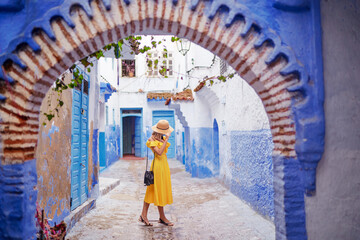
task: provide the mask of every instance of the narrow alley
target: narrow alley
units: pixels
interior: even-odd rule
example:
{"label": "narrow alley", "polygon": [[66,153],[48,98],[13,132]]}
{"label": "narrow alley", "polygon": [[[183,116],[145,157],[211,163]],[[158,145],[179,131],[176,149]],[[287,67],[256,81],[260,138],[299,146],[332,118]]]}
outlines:
{"label": "narrow alley", "polygon": [[141,210],[146,188],[142,184],[145,165],[144,160],[119,160],[101,174],[101,178],[109,178],[120,179],[120,184],[111,191],[97,200],[96,207],[85,216],[71,229],[66,238],[71,240],[84,239],[231,239],[262,240],[275,239],[275,228],[272,222],[263,218],[224,187],[216,178],[204,179],[192,178],[181,163],[175,160],[168,160],[170,165],[174,203],[165,207],[165,212],[168,218],[176,224],[172,228],[157,223],[158,215],[156,206],[150,206],[148,219],[153,223],[153,227],[147,227],[138,221]]}

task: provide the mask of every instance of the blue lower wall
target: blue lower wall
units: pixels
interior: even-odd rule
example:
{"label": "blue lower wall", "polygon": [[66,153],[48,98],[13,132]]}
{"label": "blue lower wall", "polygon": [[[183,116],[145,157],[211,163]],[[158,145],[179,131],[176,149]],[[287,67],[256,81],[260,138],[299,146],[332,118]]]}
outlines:
{"label": "blue lower wall", "polygon": [[214,174],[212,170],[214,169],[213,158],[213,144],[212,140],[213,128],[190,128],[190,159],[192,160],[186,162],[186,169],[190,172],[193,177],[204,178],[208,177],[212,177]]}
{"label": "blue lower wall", "polygon": [[110,125],[105,127],[105,147],[106,167],[107,167],[119,159],[120,155],[120,127],[116,125]]}
{"label": "blue lower wall", "polygon": [[99,132],[99,166],[102,167],[106,167],[106,151],[105,136],[105,132]]}
{"label": "blue lower wall", "polygon": [[94,188],[97,183],[98,185],[99,178],[98,174],[99,168],[99,156],[98,152],[99,146],[99,133],[98,129],[94,129],[93,131],[92,148],[92,165],[93,167],[91,177],[91,188]]}
{"label": "blue lower wall", "polygon": [[257,211],[263,215],[269,217],[270,219],[274,219],[274,198],[273,175],[272,155],[273,145],[271,131],[269,130],[259,130],[257,131],[233,131],[229,132],[231,148],[230,163],[226,163],[232,165],[230,176],[225,176],[226,178],[225,182],[229,185],[231,192],[248,203]]}
{"label": "blue lower wall", "polygon": [[305,197],[304,180],[304,171],[298,159],[291,158],[280,156],[273,156],[274,172],[276,172],[277,179],[274,179],[275,197],[275,201],[276,231],[276,239],[281,239],[286,235],[286,239],[299,240],[307,240],[306,222],[305,205],[304,195]]}
{"label": "blue lower wall", "polygon": [[37,187],[36,159],[21,164],[9,165],[2,165],[0,160],[0,235],[0,239],[35,239],[36,232],[35,223],[35,218],[37,194],[36,185]]}
{"label": "blue lower wall", "polygon": [[[229,145],[221,145],[226,149],[222,149],[223,152],[227,150],[227,158],[222,155],[221,163],[227,165],[226,169],[232,169],[228,172],[222,172],[225,183],[232,193],[247,202],[254,209],[261,214],[273,220],[274,218],[274,197],[273,174],[272,155],[273,145],[271,131],[267,129],[263,130],[251,131],[229,131],[227,136],[220,136],[223,138],[227,137],[229,141]],[[204,178],[217,176],[219,173],[219,162],[214,153],[217,144],[212,135],[217,134],[212,128],[185,128],[185,170],[191,173],[192,177]]]}

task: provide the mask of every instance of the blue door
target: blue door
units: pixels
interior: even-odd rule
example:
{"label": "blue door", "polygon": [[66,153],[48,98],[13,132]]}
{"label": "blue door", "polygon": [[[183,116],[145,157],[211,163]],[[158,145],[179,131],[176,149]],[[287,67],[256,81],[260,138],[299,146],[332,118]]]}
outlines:
{"label": "blue door", "polygon": [[123,153],[126,154],[132,154],[132,117],[124,117],[123,120]]}
{"label": "blue door", "polygon": [[77,87],[73,89],[72,121],[72,125],[71,164],[71,197],[70,201],[71,209],[72,211],[87,200],[87,195],[88,191],[87,187],[88,163],[88,104],[89,76],[83,73],[84,79],[81,86]]}
{"label": "blue door", "polygon": [[[152,121],[154,126],[159,120],[164,119],[168,121],[171,127],[175,129],[175,124],[174,111],[153,111],[153,116]],[[175,141],[175,133],[173,132],[170,137],[169,140],[169,142],[171,145],[168,150],[167,155],[168,158],[175,158],[175,148],[176,150]]]}
{"label": "blue door", "polygon": [[214,119],[213,126],[213,162],[214,166],[213,167],[214,171],[213,173],[214,175],[218,175],[219,173],[220,164],[219,161],[219,136],[218,125],[216,119]]}
{"label": "blue door", "polygon": [[142,134],[141,135],[142,129],[142,118],[140,117],[135,117],[135,156],[140,157],[141,157],[141,146],[142,146],[141,142],[141,138]]}

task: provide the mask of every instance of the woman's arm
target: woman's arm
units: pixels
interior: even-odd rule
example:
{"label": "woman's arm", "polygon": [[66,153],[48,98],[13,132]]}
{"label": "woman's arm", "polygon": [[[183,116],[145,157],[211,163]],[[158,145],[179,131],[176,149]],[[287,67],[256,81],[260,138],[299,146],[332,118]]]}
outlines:
{"label": "woman's arm", "polygon": [[163,155],[162,154],[164,151],[166,147],[166,143],[167,143],[170,136],[170,133],[165,135],[166,136],[163,144],[160,148],[156,147],[152,147],[152,148],[154,151],[155,152],[159,155]]}

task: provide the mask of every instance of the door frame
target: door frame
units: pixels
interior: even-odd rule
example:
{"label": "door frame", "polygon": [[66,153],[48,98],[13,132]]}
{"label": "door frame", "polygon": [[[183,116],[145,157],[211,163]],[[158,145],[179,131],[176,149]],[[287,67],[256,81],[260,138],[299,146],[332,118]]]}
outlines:
{"label": "door frame", "polygon": [[[126,117],[140,117],[141,125],[141,157],[143,157],[143,118],[143,108],[139,107],[137,108],[120,108],[120,144],[120,158],[123,158],[123,118]],[[141,113],[133,113],[129,114],[123,113],[124,110],[140,110]]]}

